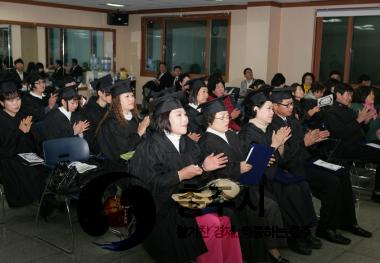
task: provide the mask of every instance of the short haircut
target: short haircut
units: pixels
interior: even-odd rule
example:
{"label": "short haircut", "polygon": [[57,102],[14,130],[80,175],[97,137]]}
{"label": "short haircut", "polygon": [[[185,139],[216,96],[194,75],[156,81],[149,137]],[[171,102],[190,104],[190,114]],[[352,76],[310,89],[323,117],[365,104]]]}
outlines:
{"label": "short haircut", "polygon": [[173,70],[174,70],[178,69],[182,71],[182,67],[178,65],[174,66]]}
{"label": "short haircut", "polygon": [[248,70],[252,71],[252,68],[248,67],[244,69],[243,74],[245,75]]}
{"label": "short haircut", "polygon": [[283,74],[281,73],[276,73],[272,79],[271,82],[271,86],[275,87],[279,87],[280,86],[286,82],[286,80]]}
{"label": "short haircut", "polygon": [[363,74],[359,76],[358,81],[359,84],[363,82],[364,81],[370,81],[371,80],[370,76],[366,74]]}
{"label": "short haircut", "polygon": [[14,65],[18,64],[19,63],[24,64],[23,60],[20,58],[19,58],[14,61]]}
{"label": "short haircut", "polygon": [[312,93],[323,92],[326,90],[326,87],[319,82],[315,82],[311,84],[310,90]]}
{"label": "short haircut", "polygon": [[302,84],[306,83],[305,82],[306,77],[310,76],[312,78],[312,82],[316,81],[315,80],[315,78],[314,74],[311,73],[311,72],[307,72],[303,74],[302,79]]}
{"label": "short haircut", "polygon": [[167,111],[169,112],[165,112],[153,117],[153,125],[156,130],[157,131],[163,133],[166,131],[167,132],[171,132],[171,127],[169,117],[171,111]]}
{"label": "short haircut", "polygon": [[342,80],[342,75],[340,71],[336,70],[332,70],[329,75],[329,77],[330,79],[332,75],[339,75]]}
{"label": "short haircut", "polygon": [[345,83],[339,83],[335,86],[334,91],[335,94],[338,93],[342,95],[346,92],[348,92],[352,93],[353,91],[353,89],[349,84]]}
{"label": "short haircut", "polygon": [[76,58],[72,58],[72,63],[78,64],[78,60]]}
{"label": "short haircut", "polygon": [[298,83],[294,83],[290,86],[294,89],[294,93],[296,91],[297,87],[299,87],[303,90],[304,94],[305,92],[303,85],[302,85]]}
{"label": "short haircut", "polygon": [[56,60],[56,64],[59,64],[57,65],[62,66],[63,65],[62,60],[58,60],[60,59]]}
{"label": "short haircut", "polygon": [[372,92],[375,94],[374,88],[367,86],[360,86],[354,90],[352,101],[358,103],[364,103],[368,95]]}

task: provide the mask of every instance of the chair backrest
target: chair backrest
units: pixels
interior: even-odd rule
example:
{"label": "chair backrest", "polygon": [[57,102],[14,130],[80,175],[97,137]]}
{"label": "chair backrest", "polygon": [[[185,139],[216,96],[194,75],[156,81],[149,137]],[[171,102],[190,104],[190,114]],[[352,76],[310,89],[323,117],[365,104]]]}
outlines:
{"label": "chair backrest", "polygon": [[44,141],[42,145],[43,146],[43,150],[45,162],[46,165],[51,166],[58,164],[61,161],[88,161],[90,154],[89,147],[87,141],[82,138],[78,137],[66,137],[68,138],[63,138]]}

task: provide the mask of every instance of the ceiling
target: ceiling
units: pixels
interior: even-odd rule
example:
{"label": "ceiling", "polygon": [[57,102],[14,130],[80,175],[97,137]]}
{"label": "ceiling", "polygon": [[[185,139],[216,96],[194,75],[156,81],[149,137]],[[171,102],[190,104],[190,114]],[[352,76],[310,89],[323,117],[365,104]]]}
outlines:
{"label": "ceiling", "polygon": [[[114,10],[118,9],[123,10],[137,10],[152,9],[175,8],[195,7],[206,6],[231,5],[238,5],[247,4],[247,2],[263,2],[259,0],[185,0],[187,1],[181,0],[63,0],[39,0],[40,2],[44,2],[77,6],[86,7],[106,9]],[[305,2],[305,0],[274,0],[273,2],[285,3],[296,2]],[[112,7],[105,5],[108,3],[121,4],[125,7]],[[313,1],[320,1],[318,0],[310,0]]]}

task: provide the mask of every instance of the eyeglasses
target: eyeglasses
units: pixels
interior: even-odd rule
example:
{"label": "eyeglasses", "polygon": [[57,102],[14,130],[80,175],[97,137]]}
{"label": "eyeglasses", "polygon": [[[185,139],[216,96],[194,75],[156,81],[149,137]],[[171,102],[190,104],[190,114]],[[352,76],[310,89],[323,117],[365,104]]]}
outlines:
{"label": "eyeglasses", "polygon": [[277,103],[277,104],[281,105],[287,108],[293,107],[295,105],[293,104],[295,103],[291,102],[287,104]]}
{"label": "eyeglasses", "polygon": [[230,119],[230,115],[228,114],[226,114],[222,116],[217,118],[216,116],[215,119],[222,120],[229,120]]}

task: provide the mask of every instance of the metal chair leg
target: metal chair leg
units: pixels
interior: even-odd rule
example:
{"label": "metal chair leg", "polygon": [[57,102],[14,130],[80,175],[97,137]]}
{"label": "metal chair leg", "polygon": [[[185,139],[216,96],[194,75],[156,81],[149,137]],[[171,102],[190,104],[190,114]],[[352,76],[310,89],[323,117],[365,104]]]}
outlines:
{"label": "metal chair leg", "polygon": [[68,197],[64,198],[65,203],[65,207],[70,227],[71,235],[71,245],[68,249],[62,246],[60,246],[49,240],[40,236],[38,232],[38,228],[40,211],[41,206],[46,194],[44,194],[41,199],[40,205],[39,205],[36,218],[36,230],[34,236],[36,238],[41,241],[46,243],[68,254],[73,254],[75,245],[75,238],[73,224],[70,209],[70,202]]}

